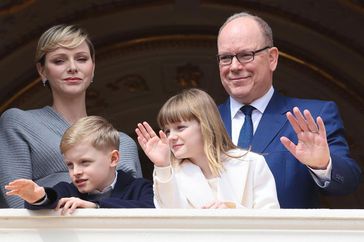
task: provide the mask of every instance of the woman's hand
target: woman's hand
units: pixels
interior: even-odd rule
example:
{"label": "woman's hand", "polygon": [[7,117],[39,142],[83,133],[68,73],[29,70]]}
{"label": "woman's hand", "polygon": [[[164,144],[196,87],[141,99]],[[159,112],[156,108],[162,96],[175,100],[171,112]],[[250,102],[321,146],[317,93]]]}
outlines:
{"label": "woman's hand", "polygon": [[141,124],[139,122],[135,131],[136,132],[138,141],[140,145],[144,152],[148,157],[154,164],[156,166],[161,167],[170,166],[170,150],[167,138],[165,134],[161,129],[158,136],[146,121]]}

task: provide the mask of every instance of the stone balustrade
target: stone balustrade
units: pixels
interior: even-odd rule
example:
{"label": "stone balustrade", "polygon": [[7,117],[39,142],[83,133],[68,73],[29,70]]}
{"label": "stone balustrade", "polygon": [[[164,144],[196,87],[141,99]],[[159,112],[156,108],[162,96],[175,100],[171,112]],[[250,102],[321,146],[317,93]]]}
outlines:
{"label": "stone balustrade", "polygon": [[296,210],[292,209],[270,210],[226,210],[144,209],[80,209],[70,216],[60,216],[57,212],[49,210],[39,211],[31,211],[23,209],[0,209],[0,242],[61,242],[117,242],[135,241],[152,242],[175,242],[212,241],[227,242],[241,241],[248,242],[274,241],[286,242],[297,242],[306,241],[310,242],[341,241],[360,242],[364,241],[364,210],[336,210],[322,209]]}

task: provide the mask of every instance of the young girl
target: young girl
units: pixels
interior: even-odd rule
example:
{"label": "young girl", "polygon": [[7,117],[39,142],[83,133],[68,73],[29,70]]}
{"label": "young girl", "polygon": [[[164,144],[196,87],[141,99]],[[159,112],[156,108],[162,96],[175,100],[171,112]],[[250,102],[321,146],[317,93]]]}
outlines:
{"label": "young girl", "polygon": [[274,178],[267,165],[263,156],[238,148],[233,144],[225,130],[216,106],[212,98],[205,92],[198,89],[190,89],[171,97],[163,106],[158,115],[157,120],[161,130],[158,136],[147,122],[139,123],[136,132],[138,136],[138,141],[145,153],[154,164],[155,168],[153,173],[154,187],[154,202],[157,208],[279,208]]}

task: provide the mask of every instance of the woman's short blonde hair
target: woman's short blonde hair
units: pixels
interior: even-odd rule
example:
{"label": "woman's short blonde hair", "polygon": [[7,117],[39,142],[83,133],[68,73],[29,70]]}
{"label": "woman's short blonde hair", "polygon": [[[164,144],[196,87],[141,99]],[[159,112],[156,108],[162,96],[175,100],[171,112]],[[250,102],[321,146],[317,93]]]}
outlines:
{"label": "woman's short blonde hair", "polygon": [[[157,119],[158,124],[163,131],[165,127],[168,124],[184,121],[196,120],[200,125],[202,136],[204,143],[204,151],[208,158],[210,170],[216,175],[220,173],[223,168],[222,163],[222,154],[227,154],[228,151],[237,147],[232,142],[226,131],[215,102],[206,92],[195,88],[185,90],[178,94],[172,97],[164,104],[159,113]],[[172,162],[178,162],[178,161],[171,152]]]}
{"label": "woman's short blonde hair", "polygon": [[95,52],[94,47],[85,30],[76,25],[57,25],[50,28],[43,33],[38,42],[38,43],[35,55],[35,62],[44,65],[45,59],[46,54],[50,52],[55,50],[60,47],[69,48],[76,48],[85,41],[88,45],[93,62],[95,61]]}
{"label": "woman's short blonde hair", "polygon": [[61,140],[60,147],[61,153],[63,154],[71,148],[85,140],[89,140],[93,147],[100,150],[119,150],[120,136],[119,132],[105,119],[99,116],[88,116],[80,119],[67,129],[63,136]]}

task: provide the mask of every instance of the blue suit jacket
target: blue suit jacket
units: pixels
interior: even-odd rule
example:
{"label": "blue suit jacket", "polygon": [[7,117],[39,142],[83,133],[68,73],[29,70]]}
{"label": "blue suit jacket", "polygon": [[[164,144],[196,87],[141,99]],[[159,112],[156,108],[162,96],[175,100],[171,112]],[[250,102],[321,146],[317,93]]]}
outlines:
{"label": "blue suit jacket", "polygon": [[114,188],[111,193],[111,197],[106,197],[95,200],[89,199],[87,194],[79,192],[73,183],[60,182],[52,188],[45,188],[49,201],[47,204],[39,205],[32,205],[26,202],[25,203],[25,208],[34,210],[55,208],[60,199],[66,197],[76,197],[99,204],[100,208],[154,208],[152,183],[148,180],[141,178],[135,178],[128,174],[120,170],[119,169],[117,180]]}
{"label": "blue suit jacket", "polygon": [[[344,128],[336,104],[333,102],[314,100],[306,100],[286,97],[275,92],[267,107],[257,128],[252,141],[252,150],[265,156],[267,162],[274,176],[276,183],[278,197],[281,208],[310,208],[319,207],[319,199],[318,192],[320,191],[326,194],[338,195],[342,195],[350,193],[354,191],[360,183],[361,175],[360,169],[355,161],[350,158],[348,145],[344,136]],[[297,160],[283,145],[280,141],[280,137],[286,136],[297,145],[297,137],[286,117],[286,112],[291,111],[296,105],[300,110],[307,109],[311,112],[314,118],[321,116],[325,124],[332,163],[332,168],[331,181],[328,187],[323,189],[318,186],[313,179],[308,168]],[[218,107],[227,131],[231,136],[231,121],[230,102],[229,99]]]}

